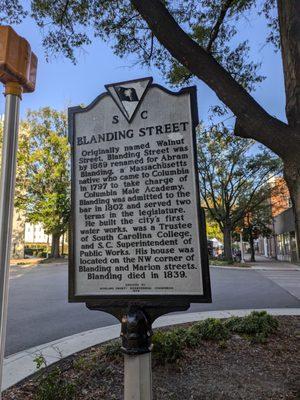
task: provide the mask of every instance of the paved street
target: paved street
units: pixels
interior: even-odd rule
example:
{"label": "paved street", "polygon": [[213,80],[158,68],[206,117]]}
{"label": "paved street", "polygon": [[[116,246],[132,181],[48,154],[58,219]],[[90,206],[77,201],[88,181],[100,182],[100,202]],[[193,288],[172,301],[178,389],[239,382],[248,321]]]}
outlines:
{"label": "paved street", "polygon": [[[27,348],[80,332],[117,323],[115,318],[106,313],[90,311],[82,304],[68,304],[67,299],[67,264],[51,264],[29,267],[11,267],[7,336],[6,355],[12,354]],[[297,285],[300,281],[300,271],[280,271],[280,280],[277,272],[275,276],[272,271],[246,270],[238,270],[219,268],[211,268],[213,299],[213,304],[192,304],[190,311],[220,310],[229,309],[261,308],[300,307],[300,300],[291,284]]]}
{"label": "paved street", "polygon": [[290,271],[287,275],[286,271],[278,270],[265,270],[261,271],[258,271],[265,277],[266,277],[271,280],[275,283],[283,288],[291,294],[296,297],[300,300],[300,272],[298,271]]}

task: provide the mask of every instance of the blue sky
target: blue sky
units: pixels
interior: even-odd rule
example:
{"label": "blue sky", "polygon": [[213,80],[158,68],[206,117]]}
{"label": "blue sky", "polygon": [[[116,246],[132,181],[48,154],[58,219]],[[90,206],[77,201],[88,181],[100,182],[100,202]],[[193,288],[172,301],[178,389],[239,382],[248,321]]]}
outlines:
{"label": "blue sky", "polygon": [[[96,38],[91,45],[78,53],[78,61],[75,66],[68,60],[61,56],[53,57],[50,62],[46,62],[41,42],[43,36],[32,20],[28,19],[21,24],[14,27],[18,34],[26,38],[30,42],[32,49],[37,55],[39,60],[36,91],[31,94],[24,94],[21,109],[21,116],[24,116],[28,108],[35,109],[45,106],[49,106],[59,109],[80,104],[88,104],[99,94],[104,91],[104,84],[148,76],[154,76],[154,82],[165,85],[164,79],[155,68],[143,68],[137,65],[133,66],[136,60],[132,57],[120,59],[114,55],[108,44]],[[271,46],[265,46],[266,28],[264,19],[254,14],[240,22],[241,39],[250,38],[251,54],[256,61],[262,62],[261,74],[268,77],[258,88],[254,94],[257,101],[273,115],[284,120],[284,104],[285,100],[282,67],[280,53],[275,54]],[[203,83],[197,80],[199,117],[206,121],[209,106],[217,104],[217,99],[214,93]],[[0,114],[4,113],[4,97],[0,96]]]}

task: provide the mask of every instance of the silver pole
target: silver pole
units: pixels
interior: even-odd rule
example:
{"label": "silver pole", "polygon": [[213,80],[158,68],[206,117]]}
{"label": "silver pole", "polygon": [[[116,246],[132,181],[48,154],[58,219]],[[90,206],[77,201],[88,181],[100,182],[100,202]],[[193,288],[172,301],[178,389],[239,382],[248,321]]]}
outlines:
{"label": "silver pole", "polygon": [[152,400],[152,375],[151,356],[151,352],[139,355],[130,355],[124,354],[124,400]]}
{"label": "silver pole", "polygon": [[[15,178],[16,174],[16,157],[18,137],[19,111],[20,97],[13,94],[7,94],[6,96],[4,128],[3,135],[2,160],[1,165],[0,196],[0,308],[1,311],[0,316],[0,389],[2,386],[3,360],[4,358],[6,331],[8,295],[10,248],[11,242],[12,222],[14,203]],[[1,392],[0,399],[1,400]]]}
{"label": "silver pole", "polygon": [[241,257],[241,263],[245,263],[244,253],[243,238],[242,233],[240,233],[240,241]]}

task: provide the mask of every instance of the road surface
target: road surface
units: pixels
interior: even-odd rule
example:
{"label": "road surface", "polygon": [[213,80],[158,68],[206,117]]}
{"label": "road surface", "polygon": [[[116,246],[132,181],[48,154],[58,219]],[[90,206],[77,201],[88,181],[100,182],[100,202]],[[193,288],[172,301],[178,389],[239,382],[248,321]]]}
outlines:
{"label": "road surface", "polygon": [[[25,267],[17,266],[11,268],[6,349],[6,356],[31,347],[84,331],[117,323],[116,319],[107,313],[88,310],[84,304],[73,303],[69,304],[67,300],[67,264],[45,264],[40,266]],[[278,272],[273,279],[272,273],[267,274],[262,271],[246,269],[242,270],[211,268],[211,276],[213,300],[212,304],[192,304],[189,311],[198,311],[232,309],[261,308],[300,307],[300,295],[289,288],[300,286],[300,271],[284,271],[284,277],[278,278]]]}

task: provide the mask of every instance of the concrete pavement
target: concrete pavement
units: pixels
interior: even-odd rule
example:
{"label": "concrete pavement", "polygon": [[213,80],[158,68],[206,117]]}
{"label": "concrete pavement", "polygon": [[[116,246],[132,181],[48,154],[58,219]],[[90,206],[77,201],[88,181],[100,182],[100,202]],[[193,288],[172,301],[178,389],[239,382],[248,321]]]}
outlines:
{"label": "concrete pavement", "polygon": [[[112,325],[119,323],[116,319],[107,313],[91,311],[86,308],[84,304],[77,303],[69,304],[67,300],[67,264],[44,264],[27,268],[20,266],[11,268],[7,336],[6,356],[36,346],[88,330]],[[213,310],[272,308],[295,308],[300,307],[300,300],[281,283],[261,273],[261,271],[248,269],[230,269],[217,267],[211,269],[211,275],[213,299],[212,304],[192,304],[188,312],[199,312]]]}
{"label": "concrete pavement", "polygon": [[246,263],[251,266],[252,269],[265,270],[270,270],[272,269],[289,271],[287,270],[296,270],[300,271],[300,265],[298,264],[283,261],[279,261],[274,259],[265,257],[260,255],[255,255],[256,262],[252,262],[248,259],[246,259]]}
{"label": "concrete pavement", "polygon": [[274,269],[276,270],[260,270],[259,273],[263,276],[273,281],[273,282],[281,287],[289,293],[295,297],[300,300],[300,272],[295,270],[292,270],[287,273],[285,270],[280,270]]}

